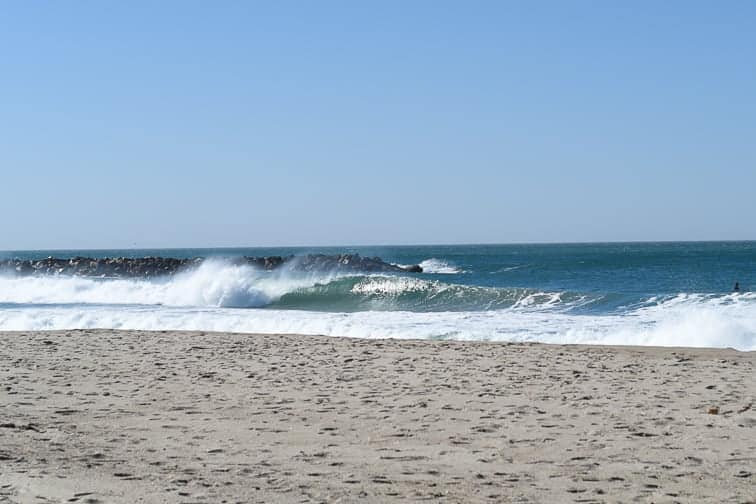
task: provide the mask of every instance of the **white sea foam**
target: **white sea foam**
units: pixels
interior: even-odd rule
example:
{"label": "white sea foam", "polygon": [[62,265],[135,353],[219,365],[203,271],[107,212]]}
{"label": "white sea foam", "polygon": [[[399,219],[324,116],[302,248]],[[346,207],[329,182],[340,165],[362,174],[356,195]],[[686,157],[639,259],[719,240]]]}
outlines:
{"label": "white sea foam", "polygon": [[374,338],[443,338],[469,340],[514,341],[535,341],[551,343],[608,344],[707,347],[731,347],[743,350],[756,350],[756,316],[740,313],[733,317],[732,312],[695,308],[667,313],[655,320],[645,317],[611,316],[584,316],[555,313],[511,311],[419,313],[409,312],[376,312],[334,313],[282,310],[249,310],[222,308],[194,308],[130,306],[124,307],[91,306],[74,309],[63,307],[19,307],[0,310],[0,327],[4,330],[31,330],[87,328],[109,328],[157,330],[203,330],[248,332],[293,333]]}
{"label": "white sea foam", "polygon": [[606,344],[708,347],[731,347],[743,350],[756,350],[756,304],[739,300],[729,304],[705,302],[643,309],[627,315],[592,316],[508,309],[484,312],[443,312],[439,313],[381,312],[332,313],[286,310],[258,310],[223,308],[201,308],[158,306],[38,306],[18,305],[0,309],[0,330],[27,330],[93,328],[164,330],[192,330],[287,333],[376,338],[399,338],[483,340],[498,341],[534,341],[552,343]]}
{"label": "white sea foam", "polygon": [[419,264],[425,273],[438,274],[454,274],[463,273],[464,271],[458,268],[450,262],[435,258],[431,258],[423,261]]}
{"label": "white sea foam", "polygon": [[334,274],[295,274],[285,271],[270,272],[260,271],[248,265],[232,265],[218,261],[208,260],[196,269],[178,274],[172,277],[149,280],[141,279],[107,279],[67,276],[0,277],[0,303],[31,304],[132,304],[178,306],[227,307],[262,307],[292,291],[322,283],[327,283],[338,276]]}
{"label": "white sea foam", "polygon": [[372,276],[361,280],[352,287],[351,292],[355,294],[365,295],[394,296],[412,292],[423,292],[429,295],[437,294],[446,290],[452,286],[438,282],[424,280],[412,277]]}
{"label": "white sea foam", "polygon": [[[722,296],[689,294],[654,300],[619,313],[600,315],[580,315],[562,309],[561,293],[527,293],[510,308],[489,311],[443,312],[370,311],[343,313],[266,309],[239,309],[234,307],[263,306],[289,292],[329,282],[337,277],[326,275],[300,276],[258,271],[250,267],[208,262],[196,270],[161,280],[105,280],[74,277],[0,277],[0,330],[24,330],[98,328],[294,333],[375,338],[443,338],[473,340],[712,347],[732,347],[742,350],[756,350],[756,294],[747,293]],[[420,289],[448,289],[454,286],[427,280],[396,277],[368,277],[353,285],[357,293],[390,295]]]}

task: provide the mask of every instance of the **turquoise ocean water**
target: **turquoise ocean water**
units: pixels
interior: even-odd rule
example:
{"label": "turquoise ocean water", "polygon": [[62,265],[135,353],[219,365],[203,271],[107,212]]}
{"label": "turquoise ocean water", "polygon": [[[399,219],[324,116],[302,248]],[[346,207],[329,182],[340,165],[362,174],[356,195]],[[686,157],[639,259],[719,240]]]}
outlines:
{"label": "turquoise ocean water", "polygon": [[[693,243],[647,243],[290,248],[28,251],[0,252],[0,258],[152,256],[214,258],[196,270],[158,279],[99,279],[79,277],[18,277],[9,272],[0,274],[0,330],[91,328],[182,329],[319,334],[341,336],[447,339],[729,347],[754,351],[756,345],[756,242],[697,242]],[[312,273],[266,272],[225,262],[224,257],[346,253],[376,256],[396,264],[422,264],[424,273],[344,275],[326,271]],[[741,290],[732,291],[736,281]]]}

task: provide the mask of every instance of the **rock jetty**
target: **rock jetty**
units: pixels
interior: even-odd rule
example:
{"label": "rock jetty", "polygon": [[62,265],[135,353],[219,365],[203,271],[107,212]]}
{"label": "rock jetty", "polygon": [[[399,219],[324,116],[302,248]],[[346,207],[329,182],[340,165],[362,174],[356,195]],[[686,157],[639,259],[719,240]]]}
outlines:
{"label": "rock jetty", "polygon": [[[19,275],[59,275],[105,277],[136,277],[147,278],[174,274],[178,272],[197,267],[207,259],[201,257],[191,258],[150,257],[132,258],[123,257],[111,258],[92,258],[84,257],[62,258],[48,257],[44,259],[32,260],[12,259],[0,260],[0,272],[8,272]],[[422,272],[420,265],[400,266],[388,263],[377,257],[369,258],[354,254],[327,255],[321,254],[311,254],[298,256],[238,257],[224,258],[223,260],[239,265],[246,264],[262,270],[270,271],[285,268],[295,271],[313,271],[360,272]]]}

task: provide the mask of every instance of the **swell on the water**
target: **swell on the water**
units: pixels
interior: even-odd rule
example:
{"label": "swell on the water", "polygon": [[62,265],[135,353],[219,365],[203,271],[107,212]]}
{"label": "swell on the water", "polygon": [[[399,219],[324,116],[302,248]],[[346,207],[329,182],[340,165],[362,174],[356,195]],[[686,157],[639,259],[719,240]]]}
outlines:
{"label": "swell on the water", "polygon": [[208,260],[195,269],[169,276],[152,279],[105,279],[75,276],[10,276],[0,277],[0,303],[47,304],[118,304],[253,308],[264,307],[288,292],[322,282],[327,283],[338,276],[333,273],[302,273],[295,275],[285,271],[260,271],[249,265],[235,265],[219,260]]}
{"label": "swell on the water", "polygon": [[571,308],[587,301],[586,296],[569,293],[552,293],[520,288],[501,288],[459,285],[411,276],[399,276],[382,274],[360,275],[326,272],[261,271],[249,265],[236,265],[218,260],[209,260],[195,269],[171,276],[152,279],[119,278],[109,279],[74,276],[0,276],[0,303],[11,304],[156,305],[181,307],[256,308],[277,308],[342,312],[377,310],[382,311],[480,311],[505,308]]}
{"label": "swell on the water", "polygon": [[565,292],[546,292],[534,289],[471,286],[442,282],[434,277],[377,275],[342,275],[325,272],[302,274],[259,271],[253,268],[209,260],[195,270],[159,279],[103,279],[57,276],[0,277],[0,330],[27,330],[95,328],[293,333],[374,338],[403,338],[541,342],[712,347],[733,347],[742,350],[756,350],[756,293],[729,294],[684,294],[646,298],[621,307],[608,305],[602,296]]}

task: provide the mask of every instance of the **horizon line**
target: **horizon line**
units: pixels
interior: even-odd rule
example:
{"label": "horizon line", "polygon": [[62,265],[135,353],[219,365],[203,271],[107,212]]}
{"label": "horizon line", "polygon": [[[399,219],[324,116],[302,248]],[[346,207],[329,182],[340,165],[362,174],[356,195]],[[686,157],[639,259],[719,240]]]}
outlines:
{"label": "horizon line", "polygon": [[396,248],[407,247],[493,246],[562,245],[599,245],[622,244],[693,243],[743,243],[756,242],[756,239],[723,239],[721,240],[615,240],[593,241],[543,241],[519,242],[437,243],[396,244],[386,243],[382,244],[322,245],[259,245],[209,246],[157,247],[153,246],[141,247],[137,246],[108,248],[103,247],[87,248],[53,248],[23,249],[1,249],[0,253],[21,252],[60,251],[103,251],[126,250],[181,250],[192,249],[199,250],[284,248],[301,249],[392,247]]}

